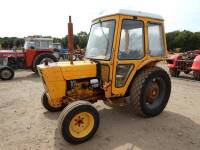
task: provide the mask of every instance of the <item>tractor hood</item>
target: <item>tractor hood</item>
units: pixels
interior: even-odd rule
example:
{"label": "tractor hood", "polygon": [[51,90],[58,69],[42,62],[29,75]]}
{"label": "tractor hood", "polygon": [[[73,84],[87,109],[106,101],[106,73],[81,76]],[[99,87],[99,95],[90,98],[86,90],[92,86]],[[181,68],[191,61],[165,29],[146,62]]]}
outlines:
{"label": "tractor hood", "polygon": [[96,63],[92,62],[88,60],[89,61],[76,61],[72,62],[75,64],[70,64],[70,62],[64,62],[50,63],[47,65],[42,64],[37,66],[39,73],[45,81],[56,81],[71,80],[87,78],[91,78],[96,77],[97,74]]}
{"label": "tractor hood", "polygon": [[21,51],[19,52],[14,52],[10,50],[1,50],[0,53],[0,58],[14,57],[24,57],[25,54]]}

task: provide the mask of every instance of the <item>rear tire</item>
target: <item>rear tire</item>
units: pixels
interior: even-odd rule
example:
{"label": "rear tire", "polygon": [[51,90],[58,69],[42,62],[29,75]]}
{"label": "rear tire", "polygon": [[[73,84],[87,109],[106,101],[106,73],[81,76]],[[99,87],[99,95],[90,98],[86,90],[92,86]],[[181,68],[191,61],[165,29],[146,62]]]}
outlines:
{"label": "rear tire", "polygon": [[174,77],[178,77],[180,75],[180,71],[179,71],[176,69],[171,69],[170,67],[169,71],[171,76]]}
{"label": "rear tire", "polygon": [[98,128],[99,124],[100,121],[98,112],[95,107],[90,104],[89,102],[85,101],[77,101],[68,105],[61,113],[58,120],[58,127],[63,138],[70,143],[75,144],[79,144],[91,139],[96,132]]}
{"label": "rear tire", "polygon": [[33,62],[32,71],[36,73],[38,72],[37,69],[37,65],[42,64],[45,59],[48,59],[52,61],[53,62],[58,62],[58,60],[54,55],[50,53],[45,53],[47,54],[41,54],[36,57]]}
{"label": "rear tire", "polygon": [[41,104],[42,102],[43,107],[49,111],[54,112],[61,111],[65,106],[58,107],[54,107],[50,104],[47,96],[45,92],[42,94],[41,100]]}
{"label": "rear tire", "polygon": [[141,70],[137,75],[133,81],[130,93],[130,105],[132,110],[138,115],[146,117],[151,117],[159,115],[164,109],[166,106],[168,102],[170,96],[171,90],[171,83],[170,78],[166,71],[161,68],[157,67],[152,67]]}
{"label": "rear tire", "polygon": [[200,81],[200,71],[193,71],[193,73],[194,79]]}
{"label": "rear tire", "polygon": [[0,69],[0,79],[5,80],[9,80],[13,79],[14,75],[14,70],[12,68],[8,67],[3,67],[5,68]]}

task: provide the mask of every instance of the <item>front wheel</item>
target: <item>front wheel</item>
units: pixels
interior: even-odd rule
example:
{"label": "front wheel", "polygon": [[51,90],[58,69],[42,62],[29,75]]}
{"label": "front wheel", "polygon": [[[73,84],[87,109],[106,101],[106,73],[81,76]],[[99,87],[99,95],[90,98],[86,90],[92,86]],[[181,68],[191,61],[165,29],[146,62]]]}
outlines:
{"label": "front wheel", "polygon": [[65,107],[63,105],[56,107],[52,105],[48,98],[47,94],[44,92],[42,95],[41,100],[41,104],[42,102],[43,107],[49,111],[54,112],[60,111]]}
{"label": "front wheel", "polygon": [[61,113],[58,120],[58,127],[63,138],[70,143],[75,144],[79,144],[84,142],[88,140],[93,137],[97,130],[99,125],[99,116],[98,112],[95,107],[92,106],[89,102],[83,101],[77,101],[68,105]]}
{"label": "front wheel", "polygon": [[5,68],[0,69],[0,79],[5,80],[11,80],[14,76],[14,70],[12,68],[8,67],[3,67]]}
{"label": "front wheel", "polygon": [[166,71],[161,68],[157,67],[151,67],[140,71],[135,78],[132,84],[130,96],[130,105],[133,111],[137,114],[142,116],[151,117],[158,115],[163,111],[167,104],[170,96],[171,90],[171,83],[170,78]]}

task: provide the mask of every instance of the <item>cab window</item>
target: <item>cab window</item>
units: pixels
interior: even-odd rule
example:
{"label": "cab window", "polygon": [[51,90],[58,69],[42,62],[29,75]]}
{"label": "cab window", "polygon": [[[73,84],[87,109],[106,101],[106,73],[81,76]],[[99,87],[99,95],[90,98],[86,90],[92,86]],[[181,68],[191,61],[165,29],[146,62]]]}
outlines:
{"label": "cab window", "polygon": [[164,44],[163,40],[164,42],[163,37],[162,26],[159,24],[148,23],[148,41],[149,45],[148,45],[151,57],[152,56],[162,56],[164,53]]}
{"label": "cab window", "polygon": [[121,32],[120,43],[119,49],[119,53],[118,58],[121,59],[138,59],[144,57],[144,29],[143,31],[144,25],[142,21],[134,20],[123,20]]}

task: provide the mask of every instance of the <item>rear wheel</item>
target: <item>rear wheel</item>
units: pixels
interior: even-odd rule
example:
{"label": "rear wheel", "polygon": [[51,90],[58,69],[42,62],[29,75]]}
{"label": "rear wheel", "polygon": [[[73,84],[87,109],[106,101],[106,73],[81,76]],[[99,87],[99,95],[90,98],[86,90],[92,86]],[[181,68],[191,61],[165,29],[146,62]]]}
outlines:
{"label": "rear wheel", "polygon": [[130,105],[133,111],[137,114],[142,116],[151,117],[158,115],[163,111],[167,104],[170,96],[171,90],[171,83],[170,78],[166,71],[165,72],[162,68],[156,67],[150,67],[152,68],[147,68],[141,71],[135,78],[132,84],[130,96]]}
{"label": "rear wheel", "polygon": [[58,125],[60,132],[64,139],[70,143],[75,144],[79,144],[84,142],[88,140],[93,137],[97,130],[99,125],[99,116],[98,112],[95,107],[92,106],[89,102],[83,101],[77,101],[68,105],[61,113],[58,120]]}
{"label": "rear wheel", "polygon": [[47,61],[51,63],[54,62],[58,62],[58,60],[54,55],[50,53],[45,53],[47,54],[41,54],[36,57],[33,62],[32,71],[37,73],[37,65],[42,64],[43,64],[45,60],[49,60]]}
{"label": "rear wheel", "polygon": [[200,71],[193,71],[193,75],[195,80],[199,80],[200,82]]}
{"label": "rear wheel", "polygon": [[8,67],[3,67],[5,68],[0,69],[0,79],[5,80],[11,80],[14,76],[14,70],[12,68]]}
{"label": "rear wheel", "polygon": [[176,69],[171,69],[170,67],[169,71],[171,76],[174,77],[178,77],[180,75],[180,71],[179,71]]}
{"label": "rear wheel", "polygon": [[49,111],[54,112],[60,111],[66,106],[61,105],[63,106],[60,106],[56,107],[52,105],[50,101],[49,101],[46,93],[44,92],[42,95],[41,100],[41,104],[42,102],[43,107]]}

